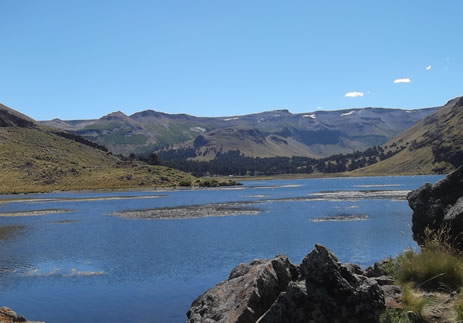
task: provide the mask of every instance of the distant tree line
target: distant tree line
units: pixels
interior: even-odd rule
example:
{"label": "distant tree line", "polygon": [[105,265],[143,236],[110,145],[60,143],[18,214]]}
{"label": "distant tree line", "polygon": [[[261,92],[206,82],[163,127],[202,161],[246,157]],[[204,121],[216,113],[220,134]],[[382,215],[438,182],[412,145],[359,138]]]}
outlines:
{"label": "distant tree line", "polygon": [[295,157],[271,157],[265,158],[244,156],[239,150],[218,153],[215,159],[208,161],[196,161],[187,159],[197,156],[193,148],[163,151],[160,152],[156,159],[160,164],[188,172],[196,176],[227,175],[243,176],[246,175],[266,175],[289,174],[304,173],[308,174],[316,172],[323,173],[333,173],[349,171],[368,166],[388,158],[401,151],[403,147],[398,147],[394,150],[385,151],[381,146],[374,146],[362,152],[358,151],[348,154],[339,154],[320,159],[294,156]]}

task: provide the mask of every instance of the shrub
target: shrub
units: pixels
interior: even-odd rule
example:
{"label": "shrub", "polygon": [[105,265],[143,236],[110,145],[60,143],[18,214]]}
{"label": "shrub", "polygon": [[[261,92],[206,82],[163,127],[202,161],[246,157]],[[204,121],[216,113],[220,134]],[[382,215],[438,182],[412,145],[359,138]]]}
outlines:
{"label": "shrub", "polygon": [[381,323],[415,323],[411,320],[410,320],[408,316],[406,311],[400,309],[396,309],[388,308],[381,314],[379,321]]}
{"label": "shrub", "polygon": [[186,180],[182,180],[179,182],[179,186],[186,187],[190,187],[192,184],[191,180],[189,178],[188,180],[184,179]]}
{"label": "shrub", "polygon": [[398,259],[400,269],[398,275],[398,280],[403,283],[410,282],[414,282],[416,287],[424,289],[434,289],[438,288],[453,289],[463,285],[463,263],[462,258],[459,252],[453,248],[448,234],[449,230],[445,228],[433,231],[429,230],[425,230],[425,240],[421,252],[417,252],[410,250],[403,253]]}

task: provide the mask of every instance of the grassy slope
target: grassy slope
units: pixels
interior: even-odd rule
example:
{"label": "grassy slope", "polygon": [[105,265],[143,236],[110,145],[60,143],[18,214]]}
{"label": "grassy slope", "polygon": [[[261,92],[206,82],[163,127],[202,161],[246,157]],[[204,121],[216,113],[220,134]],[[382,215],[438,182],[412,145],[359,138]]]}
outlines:
{"label": "grassy slope", "polygon": [[[12,126],[0,127],[0,193],[46,192],[56,190],[103,189],[120,189],[177,186],[181,180],[194,179],[191,175],[175,170],[164,167],[147,165],[139,162],[123,162],[118,158],[103,151],[54,134],[52,129],[39,126],[35,123],[30,127]],[[14,112],[16,116],[23,116],[0,105],[0,111],[9,111],[10,115]],[[4,115],[3,120],[8,119]]]}
{"label": "grassy slope", "polygon": [[392,157],[373,165],[349,173],[353,176],[370,175],[408,175],[421,174],[444,173],[452,171],[456,167],[452,162],[452,156],[454,156],[463,150],[463,96],[450,101],[443,107],[435,113],[421,121],[400,135],[387,142],[383,147],[389,147],[385,150],[396,149],[401,146],[407,147],[400,152]]}

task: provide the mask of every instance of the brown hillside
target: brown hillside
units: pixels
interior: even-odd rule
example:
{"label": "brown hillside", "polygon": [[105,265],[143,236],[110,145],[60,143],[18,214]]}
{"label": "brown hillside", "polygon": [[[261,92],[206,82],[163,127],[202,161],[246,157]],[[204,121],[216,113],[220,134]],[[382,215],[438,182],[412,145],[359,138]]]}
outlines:
{"label": "brown hillside", "polygon": [[380,175],[419,174],[448,173],[463,163],[463,97],[459,97],[450,101],[435,113],[427,117],[400,135],[387,142],[383,147],[387,151],[402,150],[393,156],[376,164],[352,172],[352,175]]}
{"label": "brown hillside", "polygon": [[47,192],[57,190],[106,189],[119,189],[157,187],[176,186],[182,181],[190,181],[193,177],[180,171],[158,166],[152,166],[136,161],[123,161],[119,158],[107,152],[101,147],[73,134],[40,125],[33,120],[7,107],[0,104],[0,193]]}

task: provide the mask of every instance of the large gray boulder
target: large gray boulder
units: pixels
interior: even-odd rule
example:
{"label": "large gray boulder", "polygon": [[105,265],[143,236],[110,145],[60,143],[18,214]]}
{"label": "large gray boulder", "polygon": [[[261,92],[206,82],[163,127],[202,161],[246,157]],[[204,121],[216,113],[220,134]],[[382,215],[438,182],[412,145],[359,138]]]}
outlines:
{"label": "large gray boulder", "polygon": [[419,244],[423,244],[425,235],[425,230],[428,226],[431,230],[436,230],[444,227],[448,228],[450,236],[450,241],[456,248],[463,249],[462,239],[463,225],[463,166],[462,166],[434,185],[428,183],[416,190],[409,193],[407,197],[410,208],[414,211],[412,217],[412,225],[413,237]]}
{"label": "large gray boulder", "polygon": [[198,322],[247,322],[274,323],[281,322],[285,323],[314,322],[377,322],[380,315],[384,308],[384,294],[375,279],[366,277],[364,271],[357,265],[339,263],[335,255],[326,248],[320,245],[316,245],[314,250],[305,257],[302,263],[298,268],[291,264],[285,256],[278,256],[272,260],[256,260],[250,263],[237,266],[230,274],[229,279],[209,290],[195,300],[187,314],[189,323]]}
{"label": "large gray boulder", "polygon": [[320,245],[316,245],[314,250],[305,257],[300,267],[301,275],[298,281],[290,284],[288,288],[259,320],[258,323],[290,323],[317,322],[321,323],[336,322],[378,322],[380,315],[384,309],[384,293],[375,280],[366,277],[360,267],[356,265],[339,263],[335,255],[326,248]]}
{"label": "large gray boulder", "polygon": [[270,306],[274,302],[281,292],[285,290],[289,282],[296,279],[298,275],[297,268],[289,262],[288,257],[280,255],[271,260],[255,260],[249,263],[238,265],[230,274],[228,280],[222,282],[207,291],[195,300],[187,314],[188,319],[187,323],[231,322],[247,323],[255,322]]}

